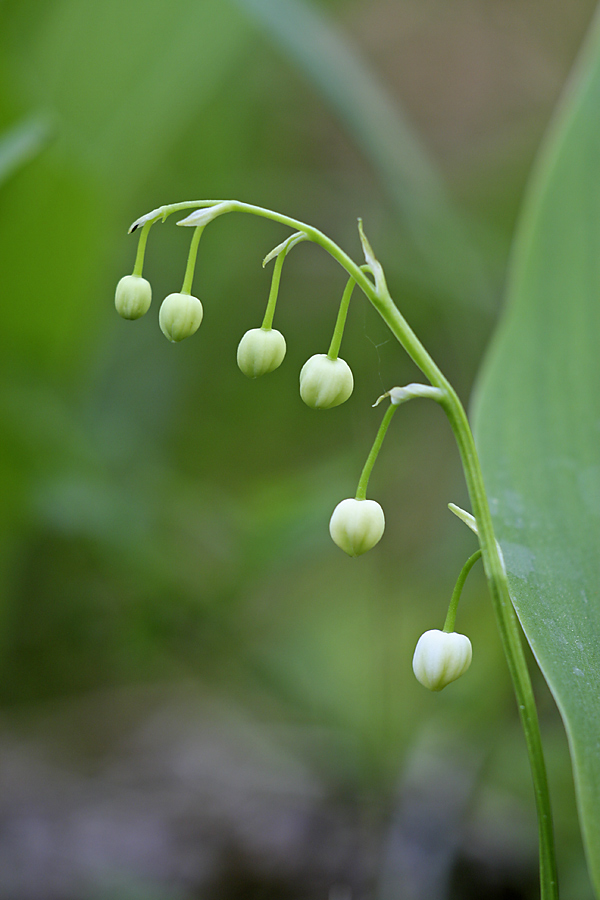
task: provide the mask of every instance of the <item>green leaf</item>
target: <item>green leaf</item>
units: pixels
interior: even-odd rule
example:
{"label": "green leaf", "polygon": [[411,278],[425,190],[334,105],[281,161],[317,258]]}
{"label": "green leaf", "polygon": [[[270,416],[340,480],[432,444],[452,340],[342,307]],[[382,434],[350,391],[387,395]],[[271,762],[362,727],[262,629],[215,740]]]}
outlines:
{"label": "green leaf", "polygon": [[411,274],[460,301],[489,303],[490,288],[480,257],[469,235],[467,225],[447,194],[443,176],[408,117],[334,21],[315,5],[301,0],[236,0],[238,6],[250,13],[272,39],[299,67],[329,104],[378,175],[418,252],[421,264]]}
{"label": "green leaf", "polygon": [[476,434],[497,531],[507,564],[511,593],[523,628],[561,711],[570,742],[580,814],[592,880],[600,894],[600,352],[600,19],[597,15],[585,49],[542,152],[531,184],[516,239],[506,312],[486,362],[476,398]]}

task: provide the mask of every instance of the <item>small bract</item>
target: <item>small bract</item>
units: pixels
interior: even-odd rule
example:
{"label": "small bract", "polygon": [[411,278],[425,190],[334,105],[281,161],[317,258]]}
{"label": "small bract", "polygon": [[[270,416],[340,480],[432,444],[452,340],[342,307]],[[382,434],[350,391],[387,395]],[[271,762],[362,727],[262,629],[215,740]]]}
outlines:
{"label": "small bract", "polygon": [[129,320],[134,320],[143,316],[148,310],[151,304],[152,292],[151,285],[145,278],[135,275],[125,275],[118,283],[115,294],[115,307],[120,316]]}
{"label": "small bract", "polygon": [[311,357],[304,365],[300,374],[300,393],[303,400],[308,406],[317,409],[328,409],[339,405],[347,400],[352,393],[354,384],[352,372],[347,363],[340,358],[332,360],[325,354],[318,354]]}
{"label": "small bract", "polygon": [[348,498],[342,501],[335,508],[330,520],[329,530],[332,538],[336,544],[350,556],[356,557],[368,551],[378,543],[384,533],[385,525],[385,519],[383,510],[379,503],[373,500],[361,500]]}
{"label": "small bract", "polygon": [[472,646],[468,637],[455,632],[449,633],[434,629],[426,632],[420,637],[416,647],[413,659],[413,670],[418,681],[431,691],[441,691],[445,686],[459,678],[469,668],[472,658]]}
{"label": "small bract", "polygon": [[286,343],[282,334],[278,331],[273,329],[255,328],[246,332],[240,341],[237,351],[237,362],[241,371],[249,378],[256,378],[273,371],[281,365],[286,353]]}
{"label": "small bract", "polygon": [[163,300],[159,314],[159,324],[164,335],[172,342],[178,342],[194,334],[200,325],[203,317],[203,308],[199,299],[189,294],[183,293],[171,293]]}

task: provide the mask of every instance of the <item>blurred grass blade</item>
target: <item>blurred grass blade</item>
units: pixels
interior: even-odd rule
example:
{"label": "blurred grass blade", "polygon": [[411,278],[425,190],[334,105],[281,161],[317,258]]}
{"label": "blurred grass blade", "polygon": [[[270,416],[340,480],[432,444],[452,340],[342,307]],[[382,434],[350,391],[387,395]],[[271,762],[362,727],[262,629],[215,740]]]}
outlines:
{"label": "blurred grass blade", "polygon": [[461,300],[489,301],[489,288],[481,260],[468,234],[466,224],[447,196],[442,175],[408,119],[348,39],[322,10],[303,0],[236,0],[295,62],[329,103],[376,171],[427,268],[419,273],[432,286]]}
{"label": "blurred grass blade", "polygon": [[47,117],[40,115],[35,115],[21,121],[10,129],[0,134],[0,185],[6,180],[17,170],[32,159],[42,150],[48,139],[50,131],[50,123]]}
{"label": "blurred grass blade", "polygon": [[537,166],[517,235],[509,291],[509,305],[484,368],[476,403],[476,433],[495,520],[506,561],[513,600],[527,636],[558,705],[569,737],[581,820],[592,879],[600,896],[600,355],[600,18],[597,14],[585,49]]}
{"label": "blurred grass blade", "polygon": [[61,138],[77,148],[113,186],[126,206],[128,198],[159,164],[164,154],[200,116],[233,66],[251,31],[245,18],[218,0],[133,0],[105,0],[101,3],[82,3],[78,0],[53,0],[42,28],[33,31],[28,46],[28,78],[34,77],[44,104],[55,110],[61,125]]}

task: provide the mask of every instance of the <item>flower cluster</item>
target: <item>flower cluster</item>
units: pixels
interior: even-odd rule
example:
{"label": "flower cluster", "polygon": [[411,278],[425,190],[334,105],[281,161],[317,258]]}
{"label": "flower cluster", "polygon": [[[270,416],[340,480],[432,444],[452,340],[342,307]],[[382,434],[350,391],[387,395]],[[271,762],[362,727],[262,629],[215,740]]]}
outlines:
{"label": "flower cluster", "polygon": [[[380,503],[366,498],[368,482],[393,414],[400,404],[416,397],[427,397],[440,402],[442,394],[440,389],[430,385],[413,384],[394,388],[376,402],[389,398],[390,402],[360,477],[355,497],[342,500],[334,509],[329,524],[330,537],[349,557],[358,557],[377,545],[384,534],[385,516]],[[339,355],[348,308],[357,275],[349,278],[342,297],[329,351],[311,356],[301,369],[299,380],[300,397],[309,407],[319,410],[329,409],[344,403],[353,393],[354,381],[350,367]],[[472,653],[470,639],[452,631],[460,589],[479,551],[468,562],[462,572],[454,592],[444,631],[431,630],[422,635],[417,644],[413,660],[414,673],[421,684],[433,691],[438,691],[462,675],[470,665]],[[240,340],[237,350],[237,363],[242,373],[252,380],[273,372],[283,363],[287,350],[284,336],[272,326],[278,295],[283,263],[289,251],[298,243],[309,238],[307,230],[293,234],[268,254],[262,264],[275,260],[267,306],[261,326],[247,331]],[[205,226],[216,217],[237,207],[233,201],[208,202],[212,204],[194,212],[177,224],[195,227],[181,291],[169,294],[162,302],[159,313],[160,328],[169,341],[177,343],[192,335],[198,330],[203,318],[203,304],[191,292],[199,241]],[[141,229],[139,245],[133,274],[124,276],[117,285],[115,299],[116,311],[125,319],[136,320],[148,311],[152,298],[151,284],[141,275],[147,236],[153,223],[173,210],[167,207],[156,210],[134,223],[131,230]],[[359,229],[367,263],[361,270],[371,272],[376,286],[384,282],[383,273],[359,224]]]}

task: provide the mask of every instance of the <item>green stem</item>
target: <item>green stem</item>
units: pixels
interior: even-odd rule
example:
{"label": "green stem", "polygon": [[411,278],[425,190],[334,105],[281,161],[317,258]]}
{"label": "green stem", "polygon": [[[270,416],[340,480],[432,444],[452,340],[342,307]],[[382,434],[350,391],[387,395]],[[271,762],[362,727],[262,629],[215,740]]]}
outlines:
{"label": "green stem", "polygon": [[444,632],[449,633],[454,632],[458,604],[460,599],[465,582],[470,571],[476,562],[483,555],[480,548],[475,553],[471,555],[464,565],[459,575],[452,595],[443,630]]}
{"label": "green stem", "polygon": [[[275,221],[301,232],[328,252],[348,273],[371,302],[410,357],[434,386],[444,394],[439,401],[445,411],[457,442],[473,513],[476,518],[484,568],[507,662],[514,688],[530,761],[538,819],[540,855],[540,876],[541,900],[557,900],[558,894],[552,819],[546,771],[534,695],[521,641],[521,635],[509,594],[507,578],[495,536],[480,465],[473,437],[465,411],[456,393],[394,304],[383,278],[375,285],[354,261],[331,239],[316,228],[274,211],[237,201],[232,201],[231,211],[245,212]],[[151,223],[183,209],[208,207],[224,201],[205,200],[186,202],[165,206],[153,211]]]}
{"label": "green stem", "polygon": [[[269,219],[289,227],[294,231],[299,231],[306,235],[307,239],[319,245],[329,253],[354,279],[356,283],[375,306],[376,289],[373,283],[356,263],[329,237],[314,227],[293,218],[271,210],[238,201],[210,200],[193,200],[163,206],[153,211],[152,216],[144,225],[162,220],[175,213],[194,208],[206,208],[226,202],[231,204],[230,212],[243,212]],[[130,231],[135,230],[133,225]]]}
{"label": "green stem", "polygon": [[390,404],[381,423],[376,437],[362,471],[357,488],[355,497],[358,501],[366,499],[366,494],[369,480],[373,467],[378,455],[393,415],[399,406]]}
{"label": "green stem", "polygon": [[261,328],[267,331],[271,329],[277,301],[281,275],[283,265],[286,255],[286,251],[284,250],[276,256],[267,306]]}
{"label": "green stem", "polygon": [[445,392],[445,398],[441,401],[457,441],[473,512],[477,523],[483,562],[503,646],[516,697],[529,757],[538,817],[541,900],[558,900],[558,889],[552,818],[547,777],[535,700],[521,640],[521,634],[509,594],[505,569],[496,540],[480,465],[473,437],[465,411],[456,393],[405,322],[385,289],[372,301],[394,334],[433,384]]}
{"label": "green stem", "polygon": [[354,287],[356,283],[353,277],[350,277],[344,290],[339,309],[335,327],[328,353],[328,358],[335,361],[338,357],[344,330],[349,304]]}
{"label": "green stem", "polygon": [[142,275],[146,244],[148,235],[153,222],[149,222],[145,224],[140,233],[137,250],[133,273],[134,276],[141,277]]}
{"label": "green stem", "polygon": [[190,247],[181,293],[186,294],[191,294],[193,280],[196,262],[198,247],[201,236],[205,226],[200,226],[195,228]]}

